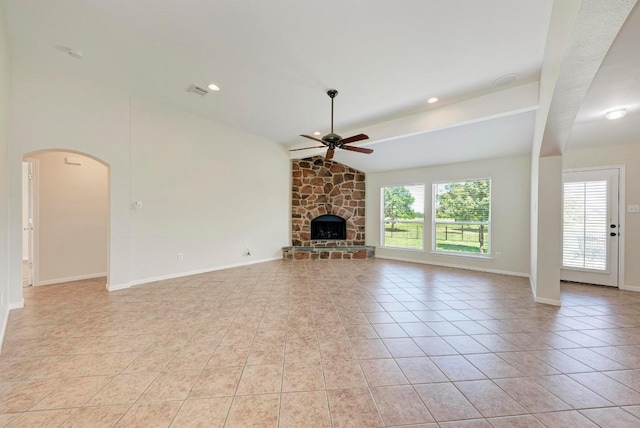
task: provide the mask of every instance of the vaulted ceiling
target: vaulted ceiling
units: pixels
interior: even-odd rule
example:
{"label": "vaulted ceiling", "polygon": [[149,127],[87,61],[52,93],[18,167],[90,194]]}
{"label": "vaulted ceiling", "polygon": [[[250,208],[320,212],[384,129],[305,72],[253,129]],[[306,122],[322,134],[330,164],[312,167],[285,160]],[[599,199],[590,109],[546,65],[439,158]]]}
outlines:
{"label": "vaulted ceiling", "polygon": [[[372,139],[364,144],[376,150],[372,155],[337,152],[336,159],[368,172],[530,153],[535,116],[536,92],[553,0],[448,0],[405,0],[401,2],[366,0],[308,2],[297,0],[252,1],[248,0],[58,0],[5,0],[12,60],[33,64],[51,72],[95,80],[230,125],[295,149],[312,145],[298,134],[329,133],[331,104],[325,90],[334,88],[340,91],[335,101],[335,131],[344,136],[366,131]],[[627,120],[623,131],[600,119],[604,110],[624,104],[632,116],[638,112],[640,64],[632,41],[639,39],[639,11],[635,9],[613,47],[581,108],[569,146],[603,143],[593,135],[622,133],[617,141],[627,141],[640,131]],[[222,89],[201,97],[186,91],[192,83],[205,87],[214,82]],[[514,73],[519,79],[505,86],[495,85],[497,78]],[[67,55],[67,47],[83,51],[82,61]],[[294,152],[295,156],[318,154],[311,150]],[[440,99],[435,105],[425,102],[432,96]]]}

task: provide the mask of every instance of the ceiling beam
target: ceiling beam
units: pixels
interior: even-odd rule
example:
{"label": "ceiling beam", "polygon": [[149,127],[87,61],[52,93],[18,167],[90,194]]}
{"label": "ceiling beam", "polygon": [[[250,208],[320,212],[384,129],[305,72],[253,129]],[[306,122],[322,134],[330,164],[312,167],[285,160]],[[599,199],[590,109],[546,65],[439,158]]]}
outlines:
{"label": "ceiling beam", "polygon": [[[589,88],[614,40],[637,1],[638,0],[622,0],[608,1],[596,0],[568,1],[560,2],[556,0],[546,47],[541,80],[541,91],[540,108],[538,112],[536,131],[540,131],[544,123],[544,133],[537,132],[534,143],[534,156],[538,155],[535,148],[540,147],[539,155],[543,157],[561,155],[569,138],[576,116]],[[550,98],[545,97],[545,93],[552,94]],[[552,88],[544,87],[552,84]]]}
{"label": "ceiling beam", "polygon": [[[350,130],[341,134],[346,136],[361,133],[367,134],[371,138],[359,146],[370,146],[383,142],[456,127],[535,110],[538,104],[538,82],[532,82],[455,103],[382,122]],[[323,152],[323,149],[290,152],[292,158],[308,157]],[[290,149],[296,149],[309,146],[308,142],[291,146]]]}

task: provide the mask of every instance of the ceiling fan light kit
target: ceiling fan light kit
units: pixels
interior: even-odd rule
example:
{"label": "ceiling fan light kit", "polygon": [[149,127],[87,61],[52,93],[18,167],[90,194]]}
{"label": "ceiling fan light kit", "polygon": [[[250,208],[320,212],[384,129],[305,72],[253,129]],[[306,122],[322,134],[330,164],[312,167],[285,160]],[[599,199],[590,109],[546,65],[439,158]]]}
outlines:
{"label": "ceiling fan light kit", "polygon": [[334,102],[334,98],[338,95],[338,91],[334,89],[327,90],[327,94],[331,99],[331,132],[320,139],[307,135],[301,135],[301,136],[323,144],[323,146],[316,146],[289,150],[292,151],[305,150],[313,148],[328,147],[325,160],[331,160],[333,157],[336,149],[340,149],[362,153],[369,154],[373,152],[373,150],[368,148],[348,146],[348,144],[370,138],[364,134],[355,135],[344,139],[339,135],[334,132],[333,122]]}

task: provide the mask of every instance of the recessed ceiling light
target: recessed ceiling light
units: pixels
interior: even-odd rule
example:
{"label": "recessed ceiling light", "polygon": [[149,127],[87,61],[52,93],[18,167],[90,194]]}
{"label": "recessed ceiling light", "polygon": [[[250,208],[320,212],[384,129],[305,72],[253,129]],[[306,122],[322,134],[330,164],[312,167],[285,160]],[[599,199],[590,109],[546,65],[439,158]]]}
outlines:
{"label": "recessed ceiling light", "polygon": [[608,120],[613,120],[618,119],[623,117],[627,114],[627,110],[625,109],[617,109],[619,110],[614,110],[609,112],[605,114],[605,118]]}
{"label": "recessed ceiling light", "polygon": [[316,130],[313,134],[317,136],[321,135],[321,132],[317,131]]}
{"label": "recessed ceiling light", "polygon": [[212,83],[208,85],[208,88],[213,91],[218,91],[220,90],[219,86],[215,85],[217,84]]}
{"label": "recessed ceiling light", "polygon": [[438,102],[440,100],[436,97],[432,97],[427,100],[428,103],[431,104]]}
{"label": "recessed ceiling light", "polygon": [[510,84],[518,80],[519,76],[518,74],[514,73],[513,74],[509,74],[502,76],[495,80],[494,85],[497,86],[505,86]]}

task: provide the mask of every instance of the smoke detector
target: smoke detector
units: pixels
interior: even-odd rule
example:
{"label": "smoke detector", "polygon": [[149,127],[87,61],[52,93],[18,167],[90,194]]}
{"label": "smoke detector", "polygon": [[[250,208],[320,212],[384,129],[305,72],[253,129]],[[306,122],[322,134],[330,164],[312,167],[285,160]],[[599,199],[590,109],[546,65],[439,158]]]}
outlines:
{"label": "smoke detector", "polygon": [[70,48],[69,49],[68,47],[67,52],[71,57],[78,59],[83,59],[84,54],[83,53],[81,50]]}
{"label": "smoke detector", "polygon": [[198,95],[203,96],[207,95],[209,93],[207,89],[194,84],[193,84],[188,88],[188,92],[191,92]]}
{"label": "smoke detector", "polygon": [[516,81],[519,77],[519,75],[515,73],[511,74],[509,74],[502,76],[494,81],[494,85],[497,86],[505,86],[510,84]]}

